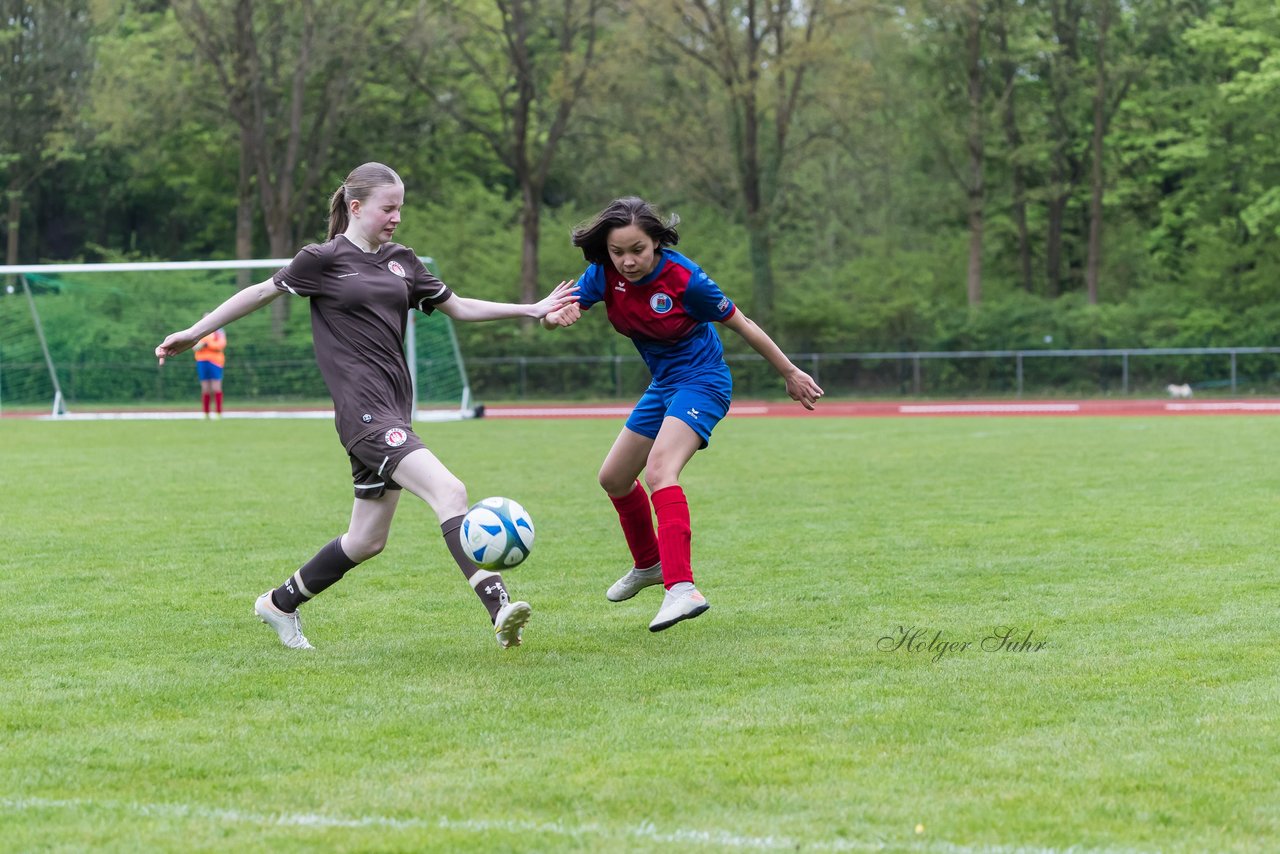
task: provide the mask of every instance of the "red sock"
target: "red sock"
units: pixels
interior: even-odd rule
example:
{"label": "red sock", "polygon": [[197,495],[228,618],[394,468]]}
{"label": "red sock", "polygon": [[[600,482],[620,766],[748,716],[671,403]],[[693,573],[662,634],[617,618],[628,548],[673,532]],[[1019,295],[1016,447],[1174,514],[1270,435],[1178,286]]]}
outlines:
{"label": "red sock", "polygon": [[222,414],[223,408],[223,393],[219,391],[215,393],[216,412],[219,414]]}
{"label": "red sock", "polygon": [[659,543],[654,531],[652,512],[648,495],[637,481],[632,490],[622,498],[609,497],[618,513],[627,544],[633,557],[635,567],[642,569],[649,568],[659,562],[660,556]]}
{"label": "red sock", "polygon": [[207,392],[202,392],[202,401],[203,411],[206,416],[210,413],[210,407],[211,395]]}
{"label": "red sock", "polygon": [[668,589],[676,583],[693,581],[691,562],[691,536],[690,515],[686,497],[679,484],[654,491],[652,499],[658,522],[657,538],[662,562],[664,587]]}

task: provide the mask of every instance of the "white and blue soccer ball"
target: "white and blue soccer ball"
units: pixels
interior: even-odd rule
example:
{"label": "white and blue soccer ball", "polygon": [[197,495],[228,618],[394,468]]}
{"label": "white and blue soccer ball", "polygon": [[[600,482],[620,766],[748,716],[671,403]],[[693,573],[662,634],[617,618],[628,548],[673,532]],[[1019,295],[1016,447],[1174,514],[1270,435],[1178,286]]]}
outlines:
{"label": "white and blue soccer ball", "polygon": [[462,522],[461,539],[464,550],[469,558],[480,567],[491,570],[516,567],[527,557],[534,541],[534,527],[531,517],[519,503],[504,497],[489,497],[477,502],[470,507]]}

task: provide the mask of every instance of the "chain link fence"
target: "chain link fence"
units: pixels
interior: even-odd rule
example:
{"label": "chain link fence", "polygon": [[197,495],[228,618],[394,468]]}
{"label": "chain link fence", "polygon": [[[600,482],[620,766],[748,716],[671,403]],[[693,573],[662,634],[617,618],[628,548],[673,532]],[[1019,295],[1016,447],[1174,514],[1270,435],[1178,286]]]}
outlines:
{"label": "chain link fence", "polygon": [[[1280,347],[1189,348],[959,351],[955,352],[837,352],[788,354],[793,362],[812,375],[829,396],[1036,396],[1120,396],[1166,394],[1167,385],[1189,385],[1195,392],[1219,394],[1280,394]],[[478,400],[636,398],[649,382],[648,370],[637,355],[573,356],[487,357],[466,359],[468,373]],[[778,375],[755,353],[726,355],[734,374],[736,397],[776,397],[783,391]]]}

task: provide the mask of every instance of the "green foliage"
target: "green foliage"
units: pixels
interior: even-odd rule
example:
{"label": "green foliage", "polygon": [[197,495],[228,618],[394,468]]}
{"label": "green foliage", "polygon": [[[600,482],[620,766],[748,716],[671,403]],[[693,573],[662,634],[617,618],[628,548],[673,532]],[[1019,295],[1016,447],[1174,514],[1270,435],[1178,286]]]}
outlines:
{"label": "green foliage", "polygon": [[[1056,19],[1043,4],[990,3],[982,20],[982,97],[976,114],[963,87],[962,9],[943,3],[830,8],[821,42],[790,58],[805,64],[804,92],[788,132],[796,147],[779,162],[768,230],[777,300],[768,330],[787,350],[933,350],[956,346],[1033,346],[1051,334],[1056,346],[1163,346],[1275,343],[1275,326],[1264,306],[1280,301],[1280,158],[1272,142],[1280,28],[1269,0],[1193,4],[1148,0],[1139,3],[1068,4]],[[122,2],[91,5],[94,28],[81,27],[66,56],[96,56],[81,123],[90,131],[21,198],[20,260],[198,259],[233,255],[240,139],[215,68],[204,61],[166,4]],[[484,29],[500,19],[497,7],[425,4],[379,17],[346,16],[353,36],[396,57],[341,104],[346,118],[332,125],[326,161],[297,225],[303,242],[322,237],[328,193],[350,166],[374,158],[390,163],[405,177],[408,193],[400,240],[438,259],[443,278],[465,296],[512,301],[519,292],[522,204],[506,163],[475,129],[504,133],[483,69],[502,68],[502,46]],[[640,2],[605,18],[589,80],[549,172],[541,203],[539,280],[542,291],[583,269],[566,232],[615,196],[636,193],[683,215],[681,250],[702,265],[750,316],[757,308],[740,169],[731,144],[735,111],[719,85],[689,52],[651,38],[658,10]],[[548,336],[519,323],[460,327],[464,353],[476,358],[631,354],[601,318],[589,315],[577,329]],[[1101,10],[1115,13],[1106,53],[1114,95],[1105,141],[1100,305],[1088,310],[1080,302],[1089,227],[1088,141]],[[984,180],[983,304],[974,313],[965,298],[968,239],[963,142],[974,118],[983,122]],[[82,325],[115,340],[143,340],[138,312],[105,300]],[[1063,200],[1061,282],[1050,286],[1048,201]],[[558,48],[542,29],[529,40],[541,79],[552,80]],[[464,55],[447,49],[463,38],[476,66],[464,75],[432,74]],[[268,253],[262,210],[257,210],[253,254]],[[1025,218],[1031,281],[1024,281],[1019,214]],[[301,13],[291,6],[251,4],[255,15]]]}

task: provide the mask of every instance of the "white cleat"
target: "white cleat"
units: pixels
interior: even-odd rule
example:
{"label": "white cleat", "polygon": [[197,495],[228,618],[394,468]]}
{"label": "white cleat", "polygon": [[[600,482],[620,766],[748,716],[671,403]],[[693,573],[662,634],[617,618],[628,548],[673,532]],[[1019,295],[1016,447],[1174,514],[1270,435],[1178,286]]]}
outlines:
{"label": "white cleat", "polygon": [[528,622],[531,616],[531,607],[527,602],[515,601],[502,606],[496,615],[494,627],[496,641],[500,647],[504,649],[521,645],[523,628]]}
{"label": "white cleat", "polygon": [[268,591],[256,599],[254,610],[260,619],[276,631],[282,643],[287,647],[293,649],[314,649],[301,632],[300,619],[296,610],[292,613],[285,613],[275,606],[271,598],[271,591]]}
{"label": "white cleat", "polygon": [[681,582],[674,585],[666,592],[662,606],[649,626],[650,632],[658,632],[670,627],[683,620],[695,618],[708,610],[710,606],[703,595],[696,588],[692,582]]}
{"label": "white cleat", "polygon": [[624,601],[631,598],[644,588],[662,583],[663,579],[661,566],[660,562],[651,567],[644,569],[633,568],[613,584],[606,593],[607,599],[615,602]]}

